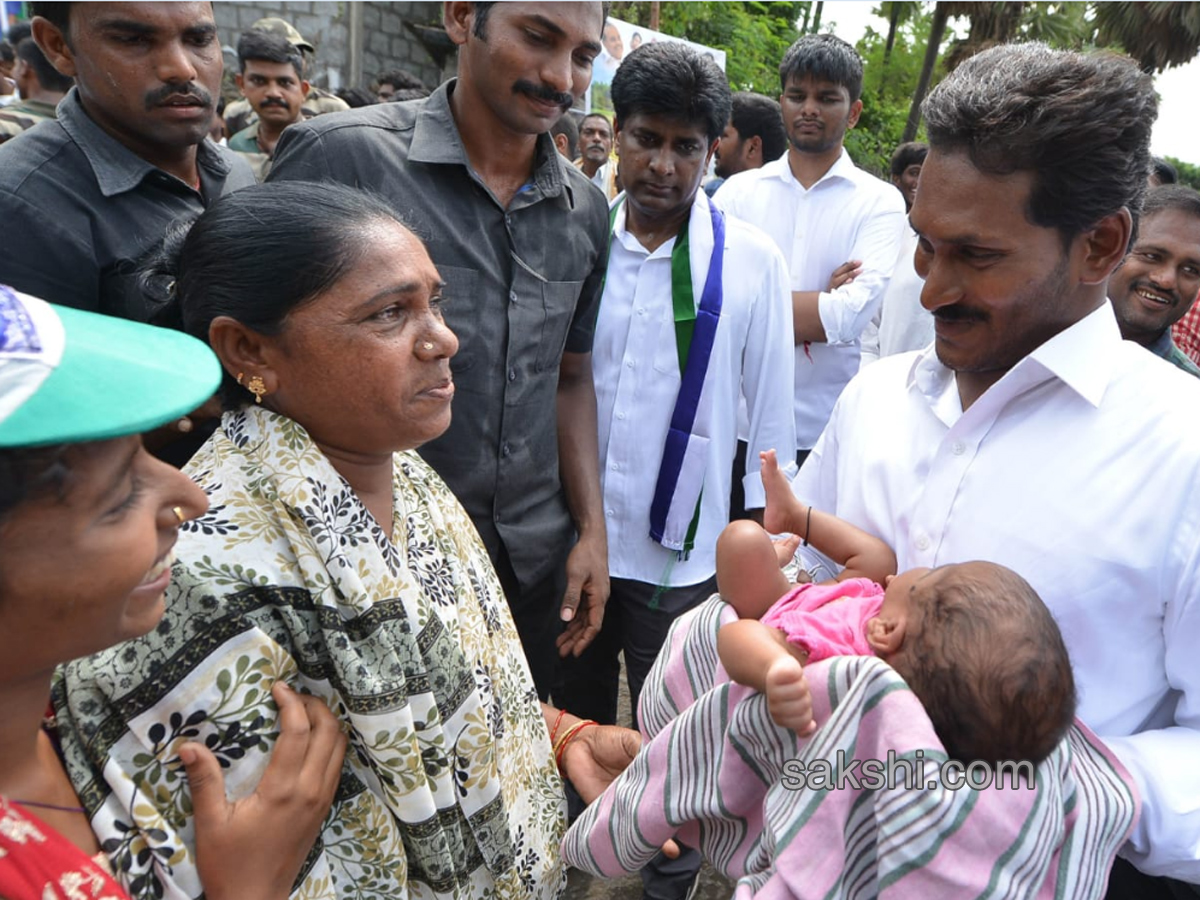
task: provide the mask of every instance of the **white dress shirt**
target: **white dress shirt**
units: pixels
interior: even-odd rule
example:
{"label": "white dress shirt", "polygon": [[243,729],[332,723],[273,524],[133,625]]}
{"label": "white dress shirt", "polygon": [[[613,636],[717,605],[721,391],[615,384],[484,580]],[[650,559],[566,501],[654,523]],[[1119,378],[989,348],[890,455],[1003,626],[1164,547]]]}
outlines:
{"label": "white dress shirt", "polygon": [[[859,367],[859,337],[877,309],[895,265],[906,220],[904,199],[895,187],[857,168],[844,149],[839,160],[808,190],[792,174],[786,154],[778,160],[729,177],[713,197],[719,208],[762,229],[773,239],[789,264],[790,291],[820,291],[819,315],[828,341],[795,347],[795,412],[798,449],[811,449],[828,419],[837,397]],[[863,273],[853,282],[830,292],[823,291],[834,269],[853,258],[863,262]]]}
{"label": "white dress shirt", "polygon": [[900,569],[981,559],[1007,565],[1028,580],[1056,616],[1072,659],[1079,696],[1078,716],[1109,744],[1139,785],[1143,803],[1140,821],[1123,854],[1145,872],[1200,883],[1200,415],[1200,383],[1132,342],[1122,341],[1110,304],[1106,304],[1023,359],[963,412],[954,375],[939,363],[932,349],[884,359],[864,370],[845,390],[824,434],[792,485],[798,496],[879,536],[895,549]]}
{"label": "white dress shirt", "polygon": [[878,310],[862,336],[860,368],[881,358],[927,347],[934,340],[934,321],[931,313],[921,305],[920,298],[925,281],[915,272],[914,259],[918,238],[912,228],[906,227],[905,234],[894,270]]}
{"label": "white dress shirt", "polygon": [[[699,524],[690,558],[669,564],[674,554],[649,537],[650,511],[666,438],[680,383],[671,291],[671,240],[649,253],[626,228],[623,202],[616,218],[605,286],[597,319],[592,356],[597,405],[601,476],[611,576],[674,587],[697,584],[715,573],[715,541],[728,521],[731,472],[735,453],[738,398],[744,391],[750,412],[750,448],[743,484],[749,509],[764,505],[758,451],[794,445],[791,411],[792,345],[784,260],[769,240],[755,229],[726,216],[722,307],[703,391],[711,393],[712,414]],[[700,191],[692,208],[690,229],[693,236],[710,217],[708,198]],[[693,277],[694,300],[699,305],[704,281]]]}

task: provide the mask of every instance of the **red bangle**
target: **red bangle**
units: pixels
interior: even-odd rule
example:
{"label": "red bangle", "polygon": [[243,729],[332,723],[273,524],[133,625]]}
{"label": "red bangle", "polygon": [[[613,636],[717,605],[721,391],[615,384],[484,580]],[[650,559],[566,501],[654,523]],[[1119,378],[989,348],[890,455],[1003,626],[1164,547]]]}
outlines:
{"label": "red bangle", "polygon": [[557,717],[555,719],[549,734],[549,739],[552,747],[554,743],[556,733],[563,718],[566,714],[566,710],[559,710]]}
{"label": "red bangle", "polygon": [[581,731],[590,726],[594,726],[598,724],[595,720],[581,720],[569,728],[564,734],[555,748],[554,746],[554,755],[556,766],[561,774],[562,772],[562,760],[567,747]]}

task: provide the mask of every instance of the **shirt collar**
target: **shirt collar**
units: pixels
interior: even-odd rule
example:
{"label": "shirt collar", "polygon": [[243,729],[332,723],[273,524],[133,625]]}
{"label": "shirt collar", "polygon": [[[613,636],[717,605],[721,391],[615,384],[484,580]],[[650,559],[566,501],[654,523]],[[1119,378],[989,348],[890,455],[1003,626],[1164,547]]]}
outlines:
{"label": "shirt collar", "polygon": [[[134,189],[149,175],[161,170],[147,162],[107,133],[89,117],[82,105],[76,86],[72,88],[58,106],[58,122],[87,158],[102,194],[109,197]],[[220,178],[227,175],[231,169],[229,163],[206,137],[197,147],[197,165],[209,170]]]}
{"label": "shirt collar", "polygon": [[[469,161],[450,108],[450,96],[457,82],[456,77],[439,86],[425,101],[416,117],[409,154],[409,160],[422,163],[457,164],[470,169]],[[545,196],[556,196],[563,191],[564,177],[557,150],[548,132],[537,136],[536,159],[533,181]]]}
{"label": "shirt collar", "polygon": [[789,162],[789,156],[787,152],[778,160],[765,166],[775,166],[774,176],[803,190],[812,190],[826,181],[834,179],[854,180],[858,170],[844,146],[840,155],[831,167],[809,188],[805,189],[795,177],[791,170]]}
{"label": "shirt collar", "polygon": [[[674,248],[678,235],[672,237],[661,245],[652,253],[646,250],[636,237],[629,233],[626,228],[626,217],[627,205],[624,191],[610,203],[610,209],[616,209],[612,229],[613,237],[627,249],[651,257],[670,256]],[[698,189],[694,198],[692,207],[689,213],[689,234],[700,234],[704,223],[710,219],[710,200],[702,189]]]}
{"label": "shirt collar", "polygon": [[[1110,363],[1122,339],[1111,305],[1107,302],[1082,319],[1045,342],[1020,361],[988,390],[1004,389],[1002,385],[1011,384],[1029,387],[1038,382],[1056,378],[1094,407],[1099,406],[1111,378]],[[937,360],[935,343],[916,355],[907,375],[907,386],[924,394],[932,406],[937,406],[942,396],[954,383],[954,374]]]}

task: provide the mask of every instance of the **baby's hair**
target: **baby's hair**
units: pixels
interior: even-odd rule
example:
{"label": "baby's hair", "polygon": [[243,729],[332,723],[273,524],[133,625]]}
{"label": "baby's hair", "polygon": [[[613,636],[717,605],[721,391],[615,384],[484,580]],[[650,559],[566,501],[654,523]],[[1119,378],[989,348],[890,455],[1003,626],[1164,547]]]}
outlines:
{"label": "baby's hair", "polygon": [[1054,617],[1031,586],[1017,573],[993,563],[973,563],[955,567],[938,579],[922,616],[915,621],[899,655],[897,668],[923,704],[949,756],[965,765],[977,760],[994,765],[1001,761],[1040,763],[1057,746],[1075,718],[1076,692],[1069,656]]}

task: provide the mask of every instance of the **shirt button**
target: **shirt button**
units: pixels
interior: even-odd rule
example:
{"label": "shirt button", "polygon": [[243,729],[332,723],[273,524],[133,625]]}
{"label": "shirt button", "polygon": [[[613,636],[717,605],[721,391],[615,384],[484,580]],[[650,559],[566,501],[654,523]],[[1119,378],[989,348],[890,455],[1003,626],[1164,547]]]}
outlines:
{"label": "shirt button", "polygon": [[517,373],[515,369],[510,369],[508,373],[508,380],[513,383],[517,377]]}
{"label": "shirt button", "polygon": [[915,545],[918,550],[924,551],[928,549],[930,545],[930,541],[928,537],[923,535],[916,540]]}
{"label": "shirt button", "polygon": [[501,451],[501,455],[504,457],[508,457],[511,452],[511,448],[509,443],[505,442],[502,446]]}
{"label": "shirt button", "polygon": [[513,223],[512,216],[509,214],[505,214],[505,221],[508,226],[511,226]]}
{"label": "shirt button", "polygon": [[509,295],[509,300],[514,303],[518,300],[515,291],[510,291]]}
{"label": "shirt button", "polygon": [[639,316],[643,316],[645,313],[645,308],[643,307],[639,307],[641,308],[638,308],[637,312]]}
{"label": "shirt button", "polygon": [[626,362],[626,366],[631,369],[635,367],[635,362],[631,359],[627,359]]}
{"label": "shirt button", "polygon": [[626,418],[626,414],[622,412],[618,412],[615,417],[619,420],[623,420]]}
{"label": "shirt button", "polygon": [[613,462],[610,467],[612,471],[620,471],[620,464]]}
{"label": "shirt button", "polygon": [[962,441],[953,443],[952,450],[953,454],[957,456],[961,456],[965,452],[966,448],[965,444]]}
{"label": "shirt button", "polygon": [[609,509],[607,510],[606,511],[606,515],[610,517],[614,517],[615,513],[613,509]]}

